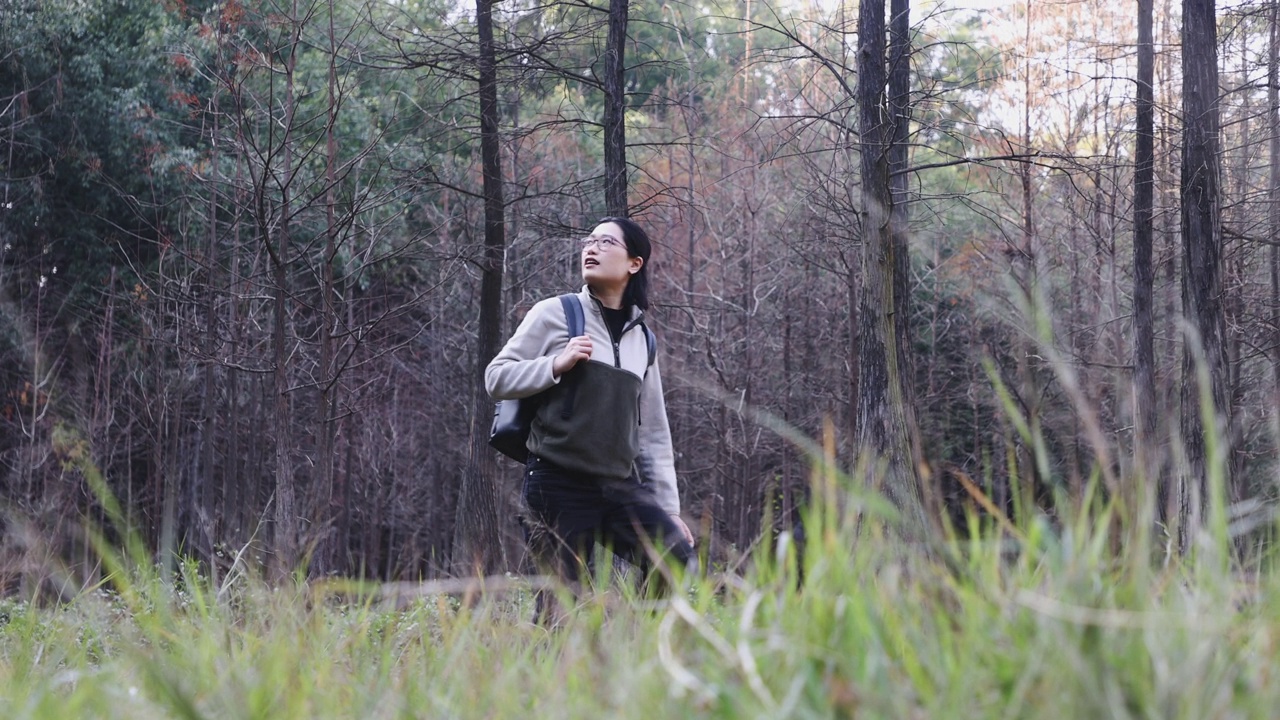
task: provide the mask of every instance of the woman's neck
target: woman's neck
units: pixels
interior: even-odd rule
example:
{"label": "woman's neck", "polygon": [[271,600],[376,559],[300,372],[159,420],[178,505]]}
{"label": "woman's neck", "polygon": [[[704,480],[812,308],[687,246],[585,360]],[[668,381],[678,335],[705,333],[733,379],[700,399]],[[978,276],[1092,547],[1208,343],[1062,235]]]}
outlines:
{"label": "woman's neck", "polygon": [[595,286],[589,286],[591,294],[607,308],[616,309],[621,309],[623,306],[623,298],[625,290],[625,285],[621,287],[611,288],[607,288]]}

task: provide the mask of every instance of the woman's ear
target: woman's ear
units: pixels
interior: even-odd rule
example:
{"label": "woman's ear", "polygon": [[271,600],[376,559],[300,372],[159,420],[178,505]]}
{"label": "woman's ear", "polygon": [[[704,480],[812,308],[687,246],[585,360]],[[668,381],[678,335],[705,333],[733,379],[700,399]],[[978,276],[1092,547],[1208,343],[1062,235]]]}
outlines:
{"label": "woman's ear", "polygon": [[629,273],[633,275],[637,273],[643,267],[644,259],[640,257],[637,256],[629,258],[630,262]]}

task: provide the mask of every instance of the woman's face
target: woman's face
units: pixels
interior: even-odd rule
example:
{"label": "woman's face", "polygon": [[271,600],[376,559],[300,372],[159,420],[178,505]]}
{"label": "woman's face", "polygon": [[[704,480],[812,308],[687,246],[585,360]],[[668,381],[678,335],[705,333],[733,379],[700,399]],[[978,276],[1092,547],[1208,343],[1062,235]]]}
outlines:
{"label": "woman's face", "polygon": [[596,287],[618,286],[625,287],[632,274],[639,271],[644,262],[642,258],[630,256],[627,250],[622,229],[617,223],[607,222],[596,226],[590,235],[582,240],[581,263],[582,277],[587,284]]}

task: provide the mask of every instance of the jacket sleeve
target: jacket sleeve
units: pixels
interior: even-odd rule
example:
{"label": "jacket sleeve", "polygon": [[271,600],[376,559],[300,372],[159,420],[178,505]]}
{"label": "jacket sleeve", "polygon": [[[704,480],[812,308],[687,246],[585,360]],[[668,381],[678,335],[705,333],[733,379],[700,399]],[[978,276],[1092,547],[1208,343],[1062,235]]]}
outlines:
{"label": "jacket sleeve", "polygon": [[656,360],[646,373],[641,392],[640,451],[637,464],[642,480],[653,487],[657,503],[670,514],[675,515],[680,512],[680,501],[674,464],[674,451],[658,364]]}
{"label": "jacket sleeve", "polygon": [[558,383],[553,371],[554,351],[566,341],[567,326],[559,311],[560,303],[556,298],[538,302],[527,314],[515,332],[485,369],[485,388],[493,400],[524,398],[536,394]]}

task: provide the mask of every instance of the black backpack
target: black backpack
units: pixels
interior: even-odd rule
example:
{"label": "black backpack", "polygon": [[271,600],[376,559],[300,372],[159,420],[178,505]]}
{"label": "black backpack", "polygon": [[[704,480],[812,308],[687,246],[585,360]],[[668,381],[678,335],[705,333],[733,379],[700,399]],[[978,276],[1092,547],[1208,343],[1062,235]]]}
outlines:
{"label": "black backpack", "polygon": [[[527,441],[533,419],[542,401],[541,393],[524,398],[497,401],[488,443],[505,456],[522,463],[526,462],[528,456]],[[585,317],[581,302],[576,294],[566,294],[559,297],[565,314],[569,338],[580,336],[585,333]],[[656,356],[656,336],[642,323],[648,347],[648,365],[652,365]],[[571,412],[576,392],[576,384],[571,384],[566,388],[567,396],[562,412],[566,420]]]}

